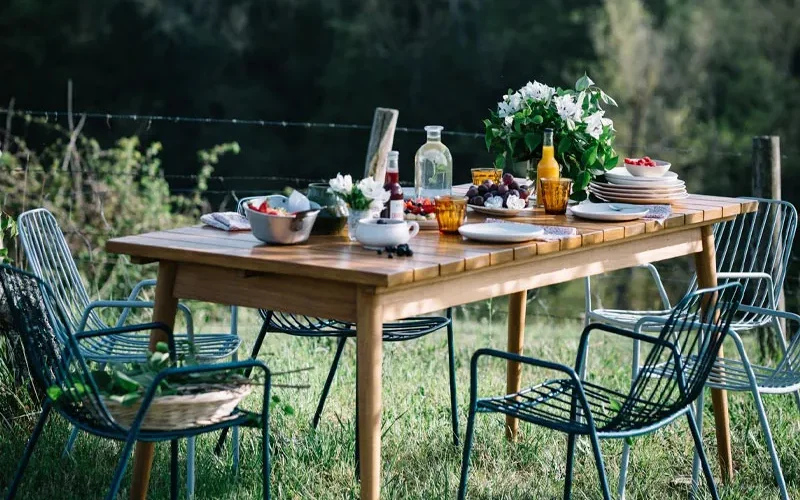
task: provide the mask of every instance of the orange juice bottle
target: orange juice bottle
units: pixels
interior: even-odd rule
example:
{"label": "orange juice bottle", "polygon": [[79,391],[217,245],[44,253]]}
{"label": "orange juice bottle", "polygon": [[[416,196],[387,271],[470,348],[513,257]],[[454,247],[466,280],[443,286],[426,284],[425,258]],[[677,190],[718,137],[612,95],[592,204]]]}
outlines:
{"label": "orange juice bottle", "polygon": [[543,207],[543,197],[540,196],[541,190],[541,184],[540,180],[543,178],[552,178],[556,179],[560,178],[560,167],[555,158],[553,142],[553,129],[547,127],[544,132],[542,151],[542,157],[537,166],[537,172],[535,188],[537,196],[536,199],[536,207]]}

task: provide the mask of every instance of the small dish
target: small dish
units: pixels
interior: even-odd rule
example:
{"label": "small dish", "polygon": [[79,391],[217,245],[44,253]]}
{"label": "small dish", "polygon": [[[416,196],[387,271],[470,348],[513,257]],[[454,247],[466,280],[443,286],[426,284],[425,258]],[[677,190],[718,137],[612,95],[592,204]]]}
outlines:
{"label": "small dish", "polygon": [[494,222],[484,223],[467,224],[460,227],[458,231],[463,236],[476,241],[493,242],[523,242],[532,240],[544,233],[544,228],[530,224],[520,223]]}
{"label": "small dish", "polygon": [[385,218],[379,219],[366,218],[360,220],[356,229],[355,236],[357,241],[363,245],[366,249],[379,249],[406,244],[420,231],[419,224],[415,221],[405,221],[397,219],[389,219]]}
{"label": "small dish", "polygon": [[671,163],[659,160],[652,160],[655,164],[655,166],[636,165],[627,163],[623,164],[627,170],[632,176],[639,177],[648,177],[646,178],[662,177],[671,169]]}

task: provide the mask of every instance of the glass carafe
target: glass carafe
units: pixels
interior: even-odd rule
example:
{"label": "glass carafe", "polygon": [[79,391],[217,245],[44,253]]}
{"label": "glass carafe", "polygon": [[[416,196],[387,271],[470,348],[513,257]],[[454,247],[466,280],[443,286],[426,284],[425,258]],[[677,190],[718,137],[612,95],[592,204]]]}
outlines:
{"label": "glass carafe", "polygon": [[415,196],[433,199],[437,196],[451,196],[453,161],[450,151],[441,141],[441,132],[443,127],[430,125],[425,127],[427,135],[427,142],[420,147],[415,156]]}

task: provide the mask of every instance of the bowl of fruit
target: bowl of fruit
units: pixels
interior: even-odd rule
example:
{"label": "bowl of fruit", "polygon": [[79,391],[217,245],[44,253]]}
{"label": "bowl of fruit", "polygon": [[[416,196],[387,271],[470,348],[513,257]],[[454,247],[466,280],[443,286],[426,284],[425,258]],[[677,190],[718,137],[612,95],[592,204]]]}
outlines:
{"label": "bowl of fruit", "polygon": [[308,239],[321,208],[318,203],[310,202],[311,209],[292,213],[287,210],[288,198],[281,195],[275,195],[254,199],[245,205],[245,214],[251,226],[253,235],[259,240],[267,243],[289,245],[303,242]]}
{"label": "bowl of fruit", "polygon": [[435,201],[429,198],[418,198],[416,199],[409,199],[405,201],[404,218],[407,221],[416,221],[422,231],[430,229],[435,230],[439,229],[435,214]]}
{"label": "bowl of fruit", "polygon": [[477,212],[495,216],[503,216],[508,217],[522,215],[533,211],[533,208],[526,208],[529,194],[528,187],[515,179],[511,173],[504,174],[500,183],[495,183],[488,179],[478,186],[474,185],[469,188],[466,194],[469,207]]}
{"label": "bowl of fruit", "polygon": [[624,158],[624,164],[628,172],[632,175],[638,177],[660,177],[670,170],[671,166],[669,162],[658,160],[653,160],[648,156],[641,158]]}

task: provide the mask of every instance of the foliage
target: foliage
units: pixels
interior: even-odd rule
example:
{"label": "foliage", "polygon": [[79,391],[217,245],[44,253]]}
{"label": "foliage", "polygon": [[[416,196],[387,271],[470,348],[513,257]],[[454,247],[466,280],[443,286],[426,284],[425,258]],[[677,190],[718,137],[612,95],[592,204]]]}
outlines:
{"label": "foliage", "polygon": [[13,263],[13,259],[9,255],[9,251],[4,241],[7,238],[11,240],[17,237],[17,229],[16,224],[13,218],[4,212],[0,211],[0,264],[9,264]]}
{"label": "foliage", "polygon": [[544,129],[553,129],[556,157],[566,176],[574,180],[574,199],[585,199],[585,191],[591,179],[616,166],[618,157],[613,148],[615,133],[612,120],[604,117],[605,113],[600,104],[616,106],[616,102],[594,83],[588,76],[584,75],[576,83],[574,89],[553,88],[539,82],[529,83],[515,92],[510,89],[498,105],[496,111],[490,111],[490,118],[484,120],[486,149],[495,155],[495,167],[502,168],[511,161],[524,161],[541,157],[542,140]]}

